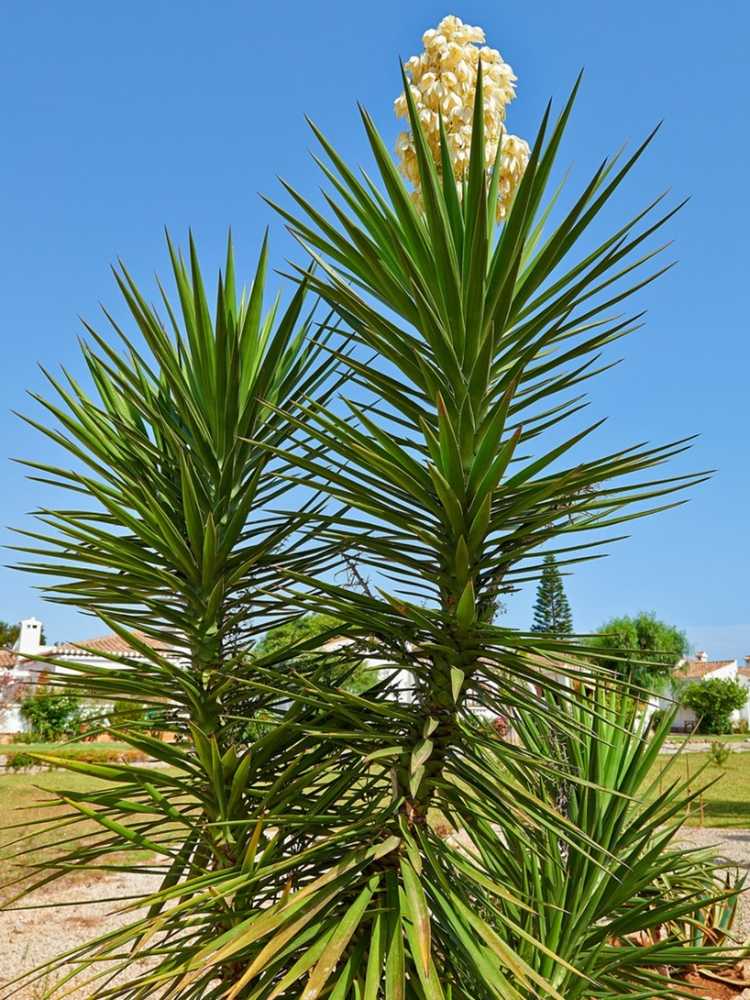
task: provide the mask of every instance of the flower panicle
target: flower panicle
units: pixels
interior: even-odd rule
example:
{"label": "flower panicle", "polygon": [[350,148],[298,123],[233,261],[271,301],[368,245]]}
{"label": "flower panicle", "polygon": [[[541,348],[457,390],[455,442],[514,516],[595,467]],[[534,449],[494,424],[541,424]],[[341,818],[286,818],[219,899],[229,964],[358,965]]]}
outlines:
{"label": "flower panicle", "polygon": [[[460,183],[468,176],[475,98],[482,101],[485,138],[485,167],[490,173],[500,152],[500,172],[496,213],[498,222],[505,218],[528,162],[530,151],[526,141],[506,131],[505,122],[507,105],[515,98],[516,75],[497,50],[485,45],[485,35],[482,28],[465,24],[456,16],[450,15],[423,35],[424,52],[407,60],[405,70],[416,111],[438,171],[442,169],[440,150],[440,125],[441,117],[448,142],[455,177]],[[412,131],[404,131],[398,137],[396,148],[401,172],[414,187],[413,198],[421,204],[419,168]],[[394,102],[397,117],[408,118],[407,97],[403,92]],[[482,70],[482,94],[477,95],[478,73],[480,61]]]}

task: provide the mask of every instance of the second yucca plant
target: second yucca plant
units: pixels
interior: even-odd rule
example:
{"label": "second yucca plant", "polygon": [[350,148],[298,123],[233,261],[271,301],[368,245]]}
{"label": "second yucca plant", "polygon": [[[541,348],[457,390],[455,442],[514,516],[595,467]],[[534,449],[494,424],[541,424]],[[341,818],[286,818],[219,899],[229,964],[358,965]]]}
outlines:
{"label": "second yucca plant", "polygon": [[[689,803],[701,794],[700,773],[690,781],[669,778],[669,768],[655,768],[676,713],[668,711],[650,734],[647,716],[633,699],[598,684],[563,708],[580,724],[580,732],[568,738],[555,734],[526,713],[519,713],[515,721],[522,745],[537,757],[555,758],[569,776],[568,780],[529,769],[523,762],[510,767],[516,779],[541,797],[557,803],[570,821],[596,844],[587,851],[573,851],[553,832],[530,827],[525,841],[508,841],[507,850],[498,856],[493,876],[531,906],[525,910],[503,901],[499,908],[526,931],[512,945],[567,998],[643,994],[654,996],[670,988],[668,975],[699,963],[727,964],[732,944],[731,927],[742,883],[721,873],[707,851],[688,850],[677,843]],[[543,939],[554,953],[554,958],[534,949],[533,938]]]}
{"label": "second yucca plant", "polygon": [[[237,289],[231,241],[213,309],[209,305],[193,240],[189,263],[169,244],[178,305],[162,291],[165,319],[146,300],[124,266],[115,274],[130,317],[146,349],[110,317],[115,343],[90,326],[83,352],[94,390],[49,375],[55,398],[36,397],[51,419],[31,422],[63,448],[68,462],[57,466],[29,463],[34,475],[51,483],[74,504],[38,512],[39,529],[25,532],[23,567],[50,579],[46,597],[95,615],[119,635],[140,658],[111,655],[109,667],[60,662],[55,688],[96,698],[104,708],[136,699],[150,708],[150,719],[141,723],[122,718],[112,735],[153,758],[158,766],[100,765],[46,757],[42,760],[108,783],[59,793],[60,810],[50,823],[52,853],[23,872],[24,889],[41,887],[75,869],[130,873],[145,851],[155,883],[142,916],[51,963],[48,972],[93,996],[173,995],[186,959],[283,889],[284,876],[253,890],[257,861],[283,852],[289,843],[278,829],[272,845],[260,817],[285,790],[274,785],[279,773],[294,765],[296,728],[307,713],[303,705],[281,705],[272,690],[249,691],[243,683],[255,637],[295,613],[273,596],[290,568],[319,571],[331,557],[331,544],[311,539],[306,520],[316,501],[308,495],[291,515],[277,511],[289,490],[283,467],[268,451],[290,436],[289,422],[271,404],[292,410],[298,398],[329,394],[334,383],[325,330],[313,344],[314,309],[301,286],[286,307],[264,304],[268,250],[264,244],[250,290]],[[208,997],[210,980],[224,988],[236,978],[236,965],[220,963],[205,977],[194,977],[183,995]],[[243,731],[261,711],[286,720],[250,750]],[[149,977],[131,963],[134,954],[145,962]],[[17,846],[22,862],[27,851],[23,829]],[[165,743],[150,731],[155,727],[172,735]],[[96,832],[78,838],[82,821]],[[194,905],[175,905],[186,893]]]}

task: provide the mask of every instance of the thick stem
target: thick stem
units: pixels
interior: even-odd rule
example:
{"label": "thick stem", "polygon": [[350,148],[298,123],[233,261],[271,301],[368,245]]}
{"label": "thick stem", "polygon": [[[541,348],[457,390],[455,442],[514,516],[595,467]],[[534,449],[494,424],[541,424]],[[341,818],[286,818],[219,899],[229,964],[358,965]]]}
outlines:
{"label": "thick stem", "polygon": [[[457,740],[458,715],[466,696],[467,684],[475,670],[476,661],[473,655],[467,658],[468,636],[453,636],[454,656],[450,658],[431,657],[431,667],[421,706],[422,710],[414,727],[410,750],[404,757],[400,774],[405,813],[409,824],[425,823],[442,781],[449,756]],[[460,691],[454,697],[454,678],[451,665],[458,666],[463,673],[463,683]],[[415,759],[421,762],[415,769]]]}

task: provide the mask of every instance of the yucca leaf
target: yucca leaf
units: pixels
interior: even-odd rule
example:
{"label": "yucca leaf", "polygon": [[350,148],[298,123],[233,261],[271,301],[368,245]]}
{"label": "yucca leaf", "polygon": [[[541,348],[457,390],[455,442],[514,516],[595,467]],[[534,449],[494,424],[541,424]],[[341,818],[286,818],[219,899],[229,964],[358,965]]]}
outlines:
{"label": "yucca leaf", "polygon": [[313,970],[302,994],[302,1000],[315,1000],[320,994],[337,965],[340,958],[356,930],[374,893],[379,885],[380,877],[375,875],[363,889],[344,915]]}

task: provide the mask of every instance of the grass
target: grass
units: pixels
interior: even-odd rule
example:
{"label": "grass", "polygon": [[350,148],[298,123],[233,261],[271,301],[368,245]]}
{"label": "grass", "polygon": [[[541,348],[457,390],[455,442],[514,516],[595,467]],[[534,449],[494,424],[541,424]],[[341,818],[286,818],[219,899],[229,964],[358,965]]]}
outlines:
{"label": "grass", "polygon": [[[723,768],[710,763],[710,755],[706,753],[687,753],[668,758],[660,757],[651,774],[658,781],[662,773],[661,782],[663,787],[676,780],[689,779],[694,791],[711,782],[716,782],[702,794],[703,816],[702,825],[713,827],[740,828],[750,828],[750,754],[738,752],[731,754]],[[696,800],[691,806],[687,821],[688,826],[701,826],[701,800]]]}
{"label": "grass", "polygon": [[[0,775],[0,814],[4,818],[0,830],[0,862],[11,862],[3,865],[2,882],[6,882],[19,874],[11,857],[20,849],[28,849],[32,852],[23,860],[33,863],[42,859],[48,846],[60,833],[43,835],[34,833],[33,825],[36,821],[56,815],[58,811],[50,792],[66,790],[73,791],[82,791],[103,785],[101,781],[84,776],[58,770],[52,770],[31,775],[20,773],[7,773]],[[96,825],[88,821],[82,820],[64,831],[68,848],[94,830]],[[13,844],[22,835],[24,841]]]}
{"label": "grass", "polygon": [[718,741],[730,743],[738,742],[742,742],[750,740],[750,732],[740,733],[733,733],[721,735],[707,734],[692,734],[673,732],[669,738],[670,742],[675,743],[681,743],[686,739],[690,742],[711,742]]}
{"label": "grass", "polygon": [[60,770],[53,770],[32,775],[9,773],[0,775],[0,810],[3,816],[9,818],[12,823],[15,810],[36,814],[38,810],[35,804],[50,798],[44,793],[64,790],[83,791],[103,786],[106,782],[86,776]]}
{"label": "grass", "polygon": [[[63,790],[82,791],[100,786],[102,781],[62,770],[51,770],[33,774],[11,773],[0,774],[0,814],[3,818],[3,825],[0,829],[0,862],[4,861],[21,846],[31,848],[31,862],[41,857],[53,836],[34,834],[33,821],[56,814],[54,802],[48,793]],[[689,778],[694,789],[711,782],[716,781],[703,795],[702,821],[705,826],[731,828],[750,828],[750,754],[739,752],[730,755],[724,767],[711,764],[709,754],[693,753],[659,758],[652,772],[658,794],[660,775],[662,788],[673,780]],[[67,843],[85,838],[96,827],[88,821],[82,820],[66,831]],[[700,800],[695,800],[687,817],[687,826],[701,825]],[[22,845],[10,848],[10,842],[23,834],[23,824],[28,824],[28,833]],[[18,749],[37,749],[37,745],[21,744]],[[116,748],[118,744],[98,744],[103,747]],[[16,830],[7,829],[18,824],[22,826]],[[87,749],[97,745],[81,744]]]}
{"label": "grass", "polygon": [[[33,824],[37,821],[60,815],[53,793],[60,791],[85,791],[105,786],[108,782],[63,770],[50,770],[32,774],[6,772],[0,775],[0,814],[2,821],[0,828],[0,889],[22,874],[17,864],[33,864],[50,856],[50,847],[57,839],[64,842],[52,851],[69,851],[76,842],[81,842],[100,829],[97,824],[83,818],[60,830],[46,834],[36,833]],[[127,855],[129,863],[147,860],[151,855],[147,852],[131,852]],[[101,877],[104,873],[93,871],[81,871],[80,876],[87,879]],[[29,852],[15,862],[12,857],[20,850]],[[79,876],[75,875],[65,877],[73,880]],[[116,860],[116,856],[110,856],[110,861]]]}
{"label": "grass", "polygon": [[120,742],[81,742],[68,743],[62,742],[37,742],[0,744],[0,755],[11,753],[34,752],[54,754],[60,755],[62,753],[72,756],[84,753],[93,752],[105,753],[109,751],[122,751],[128,749],[128,744]]}

